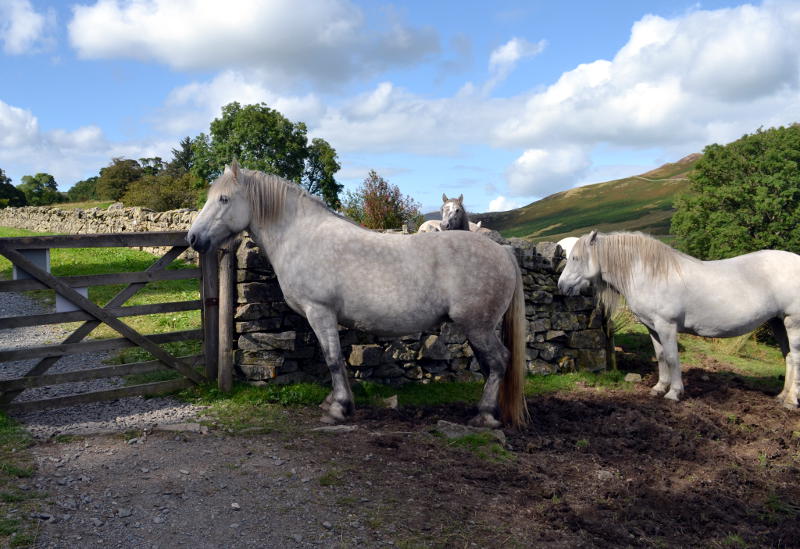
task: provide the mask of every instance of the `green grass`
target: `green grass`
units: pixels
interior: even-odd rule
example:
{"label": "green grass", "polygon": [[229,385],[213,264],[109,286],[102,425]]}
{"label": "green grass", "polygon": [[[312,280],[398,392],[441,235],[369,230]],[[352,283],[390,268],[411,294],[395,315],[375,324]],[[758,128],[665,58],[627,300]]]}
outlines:
{"label": "green grass", "polygon": [[[51,250],[51,272],[57,276],[91,275],[143,271],[158,259],[147,252],[126,248],[66,248]],[[150,282],[127,302],[125,306],[194,300],[199,299],[199,285],[196,279]],[[126,317],[121,320],[141,333],[150,334],[196,329],[201,326],[200,310],[194,310],[133,317]],[[89,299],[98,305],[104,305],[126,285],[114,284],[89,287]],[[121,351],[113,362],[125,363],[152,360],[152,355],[136,347]],[[168,343],[162,346],[173,354],[184,355],[200,353],[200,341]],[[32,236],[44,234],[25,230],[0,227],[0,237]],[[89,338],[116,338],[120,335],[114,330],[103,324],[90,334]],[[55,292],[48,290],[27,292],[38,300],[48,305],[54,304]],[[0,258],[0,278],[10,279],[11,275],[11,263],[4,258]],[[194,268],[192,264],[179,261],[171,264],[168,269]]]}
{"label": "green grass", "polygon": [[71,202],[54,204],[53,207],[66,210],[75,209],[87,209],[94,208],[107,209],[114,201],[107,200],[103,201],[97,200],[88,200],[90,201]]}
{"label": "green grass", "polygon": [[31,444],[30,435],[19,425],[0,412],[0,518],[0,547],[26,547],[33,543],[38,526],[37,519],[30,518],[31,513],[37,509],[44,495],[29,488],[25,491],[21,487],[35,472],[32,458],[28,449]]}
{"label": "green grass", "polygon": [[464,448],[473,453],[483,460],[495,462],[502,462],[511,461],[515,458],[514,454],[503,447],[491,433],[483,432],[478,433],[473,433],[460,437],[454,439],[448,442],[449,446]]}

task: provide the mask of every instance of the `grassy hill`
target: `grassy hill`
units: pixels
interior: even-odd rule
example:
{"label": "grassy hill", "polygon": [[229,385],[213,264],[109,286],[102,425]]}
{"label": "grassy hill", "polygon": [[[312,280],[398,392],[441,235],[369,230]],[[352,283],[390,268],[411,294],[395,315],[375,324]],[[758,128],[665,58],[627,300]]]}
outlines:
{"label": "grassy hill", "polygon": [[483,226],[497,230],[507,237],[522,237],[537,241],[557,241],[566,236],[579,236],[594,228],[602,231],[625,230],[640,230],[656,236],[668,236],[674,197],[688,188],[687,176],[699,158],[700,154],[692,154],[674,163],[669,163],[647,173],[622,179],[579,187],[555,194],[518,209],[495,213],[469,214],[472,222],[483,221]]}

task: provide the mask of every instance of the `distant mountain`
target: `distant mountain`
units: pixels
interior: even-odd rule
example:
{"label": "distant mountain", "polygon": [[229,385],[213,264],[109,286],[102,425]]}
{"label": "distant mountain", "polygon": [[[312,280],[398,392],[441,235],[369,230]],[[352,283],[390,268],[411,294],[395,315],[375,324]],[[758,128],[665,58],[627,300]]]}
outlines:
{"label": "distant mountain", "polygon": [[483,226],[499,231],[504,237],[522,237],[536,241],[557,241],[566,236],[578,236],[596,228],[604,232],[616,230],[639,230],[660,237],[668,236],[673,209],[674,197],[688,189],[687,176],[702,155],[695,153],[646,173],[622,179],[583,186],[557,193],[518,209],[502,212],[470,214],[470,219],[474,222],[483,221]]}

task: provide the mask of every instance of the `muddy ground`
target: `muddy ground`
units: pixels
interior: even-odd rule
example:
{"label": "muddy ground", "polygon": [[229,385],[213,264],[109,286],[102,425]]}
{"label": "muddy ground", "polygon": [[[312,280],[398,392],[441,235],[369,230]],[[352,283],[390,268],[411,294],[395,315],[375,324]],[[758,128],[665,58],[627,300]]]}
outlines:
{"label": "muddy ground", "polygon": [[467,547],[800,547],[800,412],[782,409],[756,384],[710,363],[706,369],[689,369],[685,374],[688,395],[680,405],[649,396],[648,388],[655,380],[648,366],[643,382],[626,391],[582,387],[575,391],[528,398],[533,423],[522,432],[507,432],[507,452],[459,447],[431,433],[438,420],[465,423],[475,410],[468,404],[428,408],[360,409],[353,421],[356,430],[334,434],[316,431],[318,410],[288,409],[291,431],[232,435],[212,429],[208,434],[157,432],[145,437],[99,436],[40,443],[33,448],[40,471],[25,483],[48,493],[36,546],[47,547]]}

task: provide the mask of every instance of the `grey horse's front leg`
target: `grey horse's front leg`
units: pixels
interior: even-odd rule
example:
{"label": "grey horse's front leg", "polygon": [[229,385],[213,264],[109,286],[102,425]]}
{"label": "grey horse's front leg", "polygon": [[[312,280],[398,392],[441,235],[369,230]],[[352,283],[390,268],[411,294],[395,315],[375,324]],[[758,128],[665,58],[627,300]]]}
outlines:
{"label": "grey horse's front leg", "polygon": [[354,412],[353,396],[347,375],[346,365],[341,351],[336,314],[326,307],[313,305],[306,308],[306,316],[322,348],[326,363],[330,370],[332,383],[332,391],[321,405],[325,413],[320,420],[327,423],[334,423],[346,420]]}

